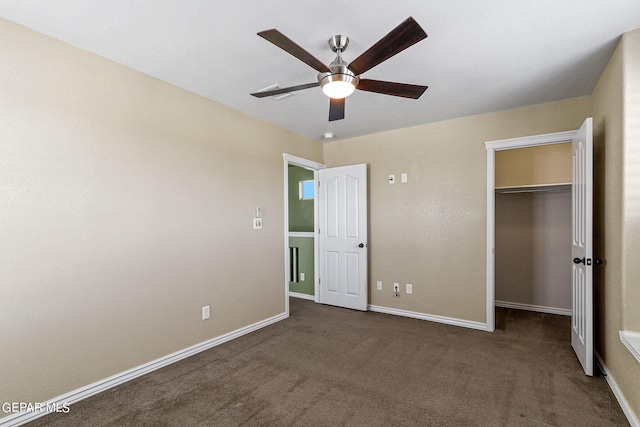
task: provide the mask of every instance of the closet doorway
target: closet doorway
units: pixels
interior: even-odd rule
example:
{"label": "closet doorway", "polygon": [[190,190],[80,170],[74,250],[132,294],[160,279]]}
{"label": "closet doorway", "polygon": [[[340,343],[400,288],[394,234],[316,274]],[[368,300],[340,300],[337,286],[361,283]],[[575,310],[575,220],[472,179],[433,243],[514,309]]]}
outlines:
{"label": "closet doorway", "polygon": [[485,142],[487,153],[487,237],[486,292],[486,330],[493,332],[495,328],[495,311],[496,291],[495,287],[496,257],[496,174],[496,153],[500,151],[536,147],[542,147],[550,145],[570,143],[577,133],[576,131],[563,132],[497,141]]}
{"label": "closet doorway", "polygon": [[[571,251],[568,258],[563,257],[567,270],[571,271],[571,344],[587,376],[593,375],[593,209],[593,119],[588,117],[578,130],[498,141],[485,142],[487,153],[487,200],[486,299],[486,330],[495,331],[496,281],[496,257],[501,255],[496,251],[496,187],[499,193],[511,190],[522,192],[545,189],[561,193],[567,183],[551,181],[546,183],[518,183],[514,185],[497,186],[496,152],[529,147],[540,147],[571,142],[571,228],[570,239]],[[537,304],[529,304],[529,309]],[[525,268],[535,268],[530,265]]]}
{"label": "closet doorway", "polygon": [[498,151],[495,156],[495,306],[500,307],[571,316],[571,270],[566,262],[571,258],[571,201],[572,157],[571,142],[563,143]]}

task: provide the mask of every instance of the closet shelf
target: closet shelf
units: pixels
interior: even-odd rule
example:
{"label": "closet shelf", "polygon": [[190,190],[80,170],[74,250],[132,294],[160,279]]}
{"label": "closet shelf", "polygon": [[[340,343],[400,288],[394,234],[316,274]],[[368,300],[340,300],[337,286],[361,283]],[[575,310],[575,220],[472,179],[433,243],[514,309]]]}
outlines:
{"label": "closet shelf", "polygon": [[570,191],[571,189],[572,183],[555,183],[553,184],[546,184],[523,186],[510,186],[496,187],[495,192],[500,194],[521,193],[546,192],[557,192]]}

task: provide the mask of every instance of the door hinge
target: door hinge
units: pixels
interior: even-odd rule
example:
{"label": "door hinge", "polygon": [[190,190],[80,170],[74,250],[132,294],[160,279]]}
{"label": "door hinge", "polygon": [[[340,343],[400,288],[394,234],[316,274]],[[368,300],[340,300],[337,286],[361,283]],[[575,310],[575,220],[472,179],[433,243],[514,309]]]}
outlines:
{"label": "door hinge", "polygon": [[321,279],[319,276],[318,281],[319,285],[321,283]]}

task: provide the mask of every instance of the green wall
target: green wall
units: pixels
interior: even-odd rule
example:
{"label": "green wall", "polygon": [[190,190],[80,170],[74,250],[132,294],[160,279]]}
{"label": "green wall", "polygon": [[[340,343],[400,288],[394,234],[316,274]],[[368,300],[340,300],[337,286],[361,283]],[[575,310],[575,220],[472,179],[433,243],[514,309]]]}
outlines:
{"label": "green wall", "polygon": [[305,277],[305,281],[293,282],[289,282],[289,291],[310,295],[314,295],[314,241],[313,237],[289,237],[289,247],[298,247],[298,269],[299,273],[304,273]]}
{"label": "green wall", "polygon": [[314,221],[313,200],[300,200],[299,195],[299,181],[314,180],[314,175],[312,170],[308,170],[298,166],[290,165],[288,170],[289,192],[289,231],[296,232],[313,232]]}
{"label": "green wall", "polygon": [[[314,224],[314,204],[313,200],[300,200],[299,193],[299,181],[314,180],[314,171],[290,164],[288,172],[289,214],[289,232],[313,232]],[[305,281],[289,282],[289,291],[310,295],[314,295],[314,237],[289,237],[289,247],[298,247],[298,268],[299,273],[304,273],[305,277]]]}

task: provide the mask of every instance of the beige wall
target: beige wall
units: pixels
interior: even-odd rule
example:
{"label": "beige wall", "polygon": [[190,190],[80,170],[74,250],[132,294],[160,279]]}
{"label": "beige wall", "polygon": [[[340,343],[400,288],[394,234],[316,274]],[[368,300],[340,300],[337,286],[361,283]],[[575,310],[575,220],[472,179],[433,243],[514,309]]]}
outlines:
{"label": "beige wall", "polygon": [[605,266],[595,268],[596,348],[636,415],[640,417],[640,364],[622,344],[618,332],[624,328],[640,330],[638,319],[640,289],[638,261],[640,240],[638,193],[640,186],[638,171],[640,166],[640,130],[638,113],[640,90],[640,29],[623,36],[607,67],[601,76],[592,94],[594,125],[595,176],[594,181],[594,256],[606,259]]}
{"label": "beige wall", "polygon": [[572,152],[570,143],[548,145],[506,150],[499,150],[495,152],[495,187],[529,186],[555,184],[572,183]]}
{"label": "beige wall", "polygon": [[[283,152],[321,161],[322,145],[132,70],[0,19],[0,242],[0,326],[0,402],[43,401],[285,311],[283,224]],[[251,224],[255,205],[263,206],[264,228],[254,232]],[[211,320],[201,321],[201,306],[211,304]]]}
{"label": "beige wall", "polygon": [[[637,325],[637,312],[629,301],[638,301],[640,268],[636,263],[640,243],[636,191],[638,145],[638,31],[627,35],[600,80],[592,96],[424,125],[322,145],[0,19],[0,204],[0,283],[3,291],[0,300],[0,401],[38,401],[48,399],[284,311],[284,253],[272,249],[283,245],[283,151],[333,166],[368,162],[370,183],[370,282],[384,281],[384,291],[370,290],[371,304],[480,322],[485,322],[486,160],[484,141],[577,129],[585,118],[593,114],[596,128],[596,199],[598,248],[608,265],[600,270],[596,297],[599,351],[636,413],[640,413],[640,366],[622,346],[616,333],[624,324]],[[414,283],[414,294],[392,297],[391,282]],[[264,230],[252,231],[251,220],[256,205],[263,206]],[[409,183],[388,185],[387,175],[408,173]],[[210,303],[213,319],[200,321],[200,308]]]}
{"label": "beige wall", "polygon": [[[589,98],[578,98],[565,101],[446,121],[324,144],[324,160],[329,167],[357,163],[369,163],[370,279],[370,304],[479,322],[486,322],[486,249],[486,154],[483,143],[487,141],[577,129],[590,114]],[[413,283],[413,295],[404,295],[393,297],[392,282]],[[408,173],[408,183],[390,185],[387,180],[389,173],[398,176],[402,173]],[[383,291],[375,290],[375,282],[383,280]]]}

